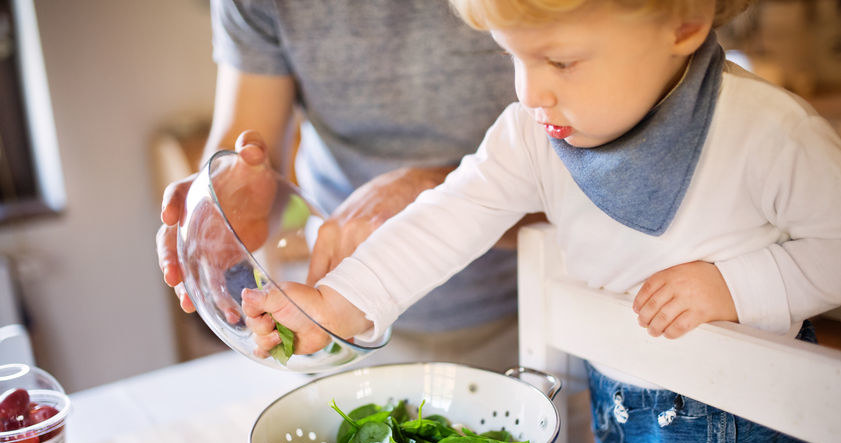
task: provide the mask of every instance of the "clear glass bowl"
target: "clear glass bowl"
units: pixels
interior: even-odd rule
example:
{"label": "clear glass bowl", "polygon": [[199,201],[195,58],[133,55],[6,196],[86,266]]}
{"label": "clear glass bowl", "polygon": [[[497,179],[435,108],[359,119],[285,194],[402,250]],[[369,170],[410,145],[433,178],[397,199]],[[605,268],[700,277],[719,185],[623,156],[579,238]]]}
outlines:
{"label": "clear glass bowl", "polygon": [[[178,227],[177,243],[179,259],[187,292],[202,319],[215,334],[230,347],[251,359],[271,367],[309,373],[334,369],[358,360],[386,344],[390,337],[390,331],[376,342],[347,341],[320,325],[280,288],[279,283],[288,281],[302,283],[306,280],[310,254],[319,227],[324,219],[322,213],[298,188],[271,169],[246,165],[233,151],[220,151],[213,155],[198,174],[189,189]],[[252,331],[246,326],[241,305],[241,293],[244,288],[272,289],[280,292],[314,324],[328,333],[332,340],[325,348],[312,354],[295,354],[288,358],[259,358],[253,354],[256,347]]]}
{"label": "clear glass bowl", "polygon": [[[0,442],[21,442],[32,443],[63,442],[65,433],[64,425],[70,410],[70,400],[54,377],[42,369],[24,364],[12,364],[0,365],[0,420],[17,422],[11,429],[3,431],[0,425]],[[19,389],[25,390],[24,398],[20,396]],[[39,418],[49,407],[52,411]],[[10,410],[15,417],[6,416]],[[15,398],[10,398],[10,393],[14,393]],[[28,404],[25,402],[28,395]]]}

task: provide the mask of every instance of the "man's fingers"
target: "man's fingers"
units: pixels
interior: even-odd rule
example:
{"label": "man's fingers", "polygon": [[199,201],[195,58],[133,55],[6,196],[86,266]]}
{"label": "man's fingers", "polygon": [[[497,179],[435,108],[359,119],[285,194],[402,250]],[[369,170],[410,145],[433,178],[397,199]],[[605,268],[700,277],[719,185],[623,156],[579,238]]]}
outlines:
{"label": "man's fingers", "polygon": [[163,223],[169,226],[173,226],[178,223],[182,211],[185,198],[190,185],[194,181],[195,173],[186,178],[169,184],[165,189],[162,198],[161,215],[161,219]]}
{"label": "man's fingers", "polygon": [[339,233],[336,223],[328,220],[319,228],[317,237],[311,254],[306,282],[309,285],[313,285],[325,275],[331,268],[331,262],[334,248],[338,239]]}
{"label": "man's fingers", "polygon": [[267,157],[267,148],[265,142],[262,137],[257,131],[251,130],[247,130],[240,134],[235,143],[235,149],[241,159],[248,164],[252,166],[256,166],[265,162]]}
{"label": "man's fingers", "polygon": [[161,225],[156,235],[156,247],[158,258],[159,267],[163,275],[166,284],[173,287],[181,283],[182,277],[180,268],[177,257],[177,234],[174,226]]}
{"label": "man's fingers", "polygon": [[330,270],[334,269],[345,258],[353,254],[357,247],[375,230],[367,220],[357,220],[343,226],[340,241],[340,247],[333,251],[333,255],[331,259],[331,263]]}
{"label": "man's fingers", "polygon": [[173,288],[176,294],[179,299],[181,308],[184,312],[189,313],[195,312],[196,309],[188,295],[185,288],[183,283],[180,283]]}

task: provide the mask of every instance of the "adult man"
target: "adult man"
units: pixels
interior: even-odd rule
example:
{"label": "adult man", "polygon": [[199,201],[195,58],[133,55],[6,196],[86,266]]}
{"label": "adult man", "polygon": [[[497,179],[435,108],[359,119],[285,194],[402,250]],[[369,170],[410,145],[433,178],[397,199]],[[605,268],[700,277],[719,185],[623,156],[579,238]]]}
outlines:
{"label": "adult man", "polygon": [[[268,154],[278,169],[289,165],[296,106],[304,113],[300,149],[294,165],[299,183],[332,216],[320,229],[307,281],[313,283],[334,267],[377,227],[416,198],[420,192],[440,183],[465,154],[474,152],[485,131],[507,104],[513,101],[511,64],[487,37],[462,25],[443,2],[413,1],[352,1],[212,0],[214,58],[219,65],[213,123],[205,151],[207,156],[220,147],[232,149],[241,133],[250,128],[240,139],[238,149],[247,161],[259,161]],[[380,352],[380,360],[449,360],[502,370],[517,363],[515,261],[513,251],[492,250],[409,310],[395,323],[395,336],[386,351]],[[170,185],[165,193],[158,242],[159,259],[166,283],[175,287],[185,311],[193,310],[181,284],[174,247],[174,228],[190,177]]]}

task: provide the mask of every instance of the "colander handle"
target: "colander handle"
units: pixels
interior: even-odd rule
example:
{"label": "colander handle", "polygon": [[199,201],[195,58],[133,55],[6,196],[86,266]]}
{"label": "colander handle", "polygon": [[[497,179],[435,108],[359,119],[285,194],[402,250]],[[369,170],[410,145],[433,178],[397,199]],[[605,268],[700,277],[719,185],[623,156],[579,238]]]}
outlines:
{"label": "colander handle", "polygon": [[504,375],[511,377],[521,378],[520,375],[525,373],[535,375],[544,378],[549,382],[550,386],[548,390],[545,394],[551,401],[562,388],[561,380],[557,377],[539,370],[520,366],[511,368],[505,371]]}

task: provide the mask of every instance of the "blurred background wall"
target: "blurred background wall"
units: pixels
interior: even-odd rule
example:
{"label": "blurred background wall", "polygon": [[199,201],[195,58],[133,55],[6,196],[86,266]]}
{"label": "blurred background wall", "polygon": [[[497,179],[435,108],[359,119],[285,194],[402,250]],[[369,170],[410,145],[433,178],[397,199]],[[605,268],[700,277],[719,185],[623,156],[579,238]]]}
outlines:
{"label": "blurred background wall", "polygon": [[94,0],[35,0],[67,195],[67,208],[60,216],[35,218],[0,226],[0,253],[14,259],[19,292],[27,314],[38,365],[50,372],[71,392],[171,364],[177,360],[170,310],[175,301],[159,276],[153,238],[159,225],[160,197],[150,166],[149,147],[152,136],[160,127],[185,116],[210,114],[216,70],[211,58],[209,12],[206,0],[154,0],[132,1]]}

